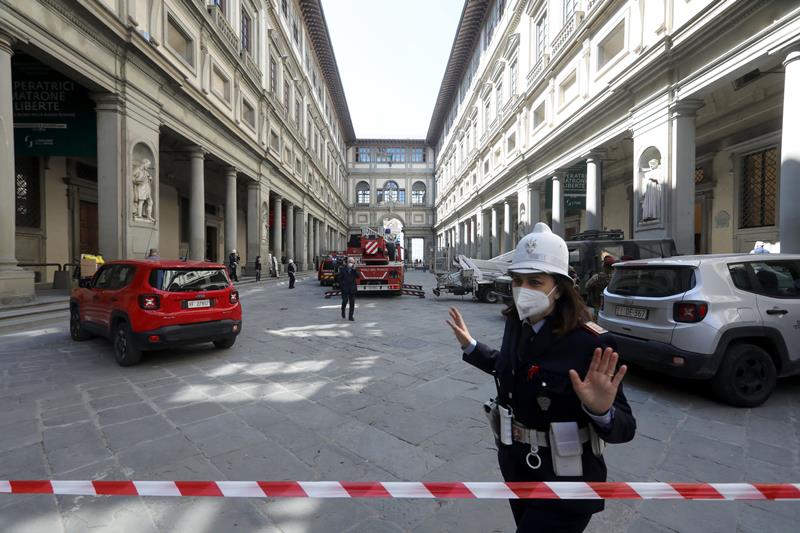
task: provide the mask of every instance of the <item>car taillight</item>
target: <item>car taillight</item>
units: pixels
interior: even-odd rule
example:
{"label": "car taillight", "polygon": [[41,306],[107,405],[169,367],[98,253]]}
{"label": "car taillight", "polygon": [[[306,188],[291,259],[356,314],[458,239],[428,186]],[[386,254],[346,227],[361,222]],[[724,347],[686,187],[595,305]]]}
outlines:
{"label": "car taillight", "polygon": [[679,302],[674,304],[673,313],[673,317],[676,322],[689,323],[694,323],[702,321],[707,314],[708,310],[708,304],[704,302]]}
{"label": "car taillight", "polygon": [[143,294],[145,295],[140,295],[138,299],[140,308],[147,310],[156,310],[160,308],[160,296],[153,294]]}
{"label": "car taillight", "polygon": [[239,295],[238,291],[232,290],[229,294],[229,300],[231,304],[235,304],[238,303],[239,299]]}

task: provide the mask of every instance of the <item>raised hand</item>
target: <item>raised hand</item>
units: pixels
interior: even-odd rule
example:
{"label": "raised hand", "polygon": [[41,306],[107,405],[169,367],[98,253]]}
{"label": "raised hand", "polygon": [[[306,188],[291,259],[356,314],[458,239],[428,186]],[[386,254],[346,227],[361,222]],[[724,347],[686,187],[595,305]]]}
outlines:
{"label": "raised hand", "polygon": [[472,340],[471,336],[461,314],[455,307],[450,307],[449,312],[450,320],[446,320],[446,322],[451,328],[461,348],[465,348]]}
{"label": "raised hand", "polygon": [[583,381],[573,368],[568,372],[575,392],[583,404],[591,413],[599,415],[605,414],[611,408],[619,386],[627,371],[627,367],[623,365],[616,372],[616,366],[619,359],[618,353],[609,348],[603,350],[596,348],[588,371]]}

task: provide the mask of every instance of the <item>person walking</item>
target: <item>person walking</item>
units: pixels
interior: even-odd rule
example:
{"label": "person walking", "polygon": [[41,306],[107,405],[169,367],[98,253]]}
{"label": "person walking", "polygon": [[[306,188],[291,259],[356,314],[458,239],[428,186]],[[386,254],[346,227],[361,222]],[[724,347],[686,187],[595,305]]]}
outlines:
{"label": "person walking", "polygon": [[261,278],[262,268],[261,257],[260,255],[256,257],[255,264],[256,282],[260,282]]}
{"label": "person walking", "polygon": [[587,303],[592,309],[593,317],[595,321],[598,316],[603,292],[609,284],[613,270],[613,266],[616,262],[615,258],[610,255],[606,255],[603,259],[602,271],[595,274],[588,280],[586,285],[587,295]]}
{"label": "person walking", "polygon": [[[588,313],[568,273],[568,251],[565,242],[544,223],[537,223],[533,231],[518,243],[510,268],[514,304],[505,311],[506,320],[502,346],[499,351],[475,340],[470,334],[464,318],[456,308],[451,308],[447,321],[463,351],[463,360],[494,376],[498,392],[496,400],[488,404],[497,445],[499,466],[505,481],[605,481],[608,473],[601,453],[606,443],[623,443],[634,439],[636,422],[621,385],[628,367],[617,365],[619,359],[613,340],[600,326],[588,321]],[[583,532],[594,513],[604,510],[604,499],[550,500],[520,499],[510,501],[518,532]]]}
{"label": "person walking", "polygon": [[232,280],[238,282],[237,267],[240,260],[240,257],[234,248],[229,255],[228,261],[229,265],[230,273]]}
{"label": "person walking", "polygon": [[295,284],[296,276],[296,268],[294,263],[292,259],[288,259],[287,271],[289,278],[289,289],[293,289]]}
{"label": "person walking", "polygon": [[355,297],[357,290],[356,280],[358,279],[359,273],[355,266],[355,259],[350,256],[347,260],[347,265],[340,268],[337,277],[337,279],[342,298],[341,313],[342,318],[345,318],[345,311],[349,301],[349,320],[354,322],[354,317]]}

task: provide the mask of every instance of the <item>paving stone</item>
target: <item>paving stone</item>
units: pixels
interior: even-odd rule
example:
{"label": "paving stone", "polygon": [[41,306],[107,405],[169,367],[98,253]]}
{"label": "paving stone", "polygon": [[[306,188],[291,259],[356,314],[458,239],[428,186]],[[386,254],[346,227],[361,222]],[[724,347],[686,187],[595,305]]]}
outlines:
{"label": "paving stone", "polygon": [[118,423],[145,417],[156,413],[153,408],[145,403],[137,403],[122,406],[101,411],[97,414],[100,426],[104,426]]}
{"label": "paving stone", "polygon": [[217,404],[208,402],[203,402],[173,409],[169,409],[163,414],[178,426],[187,424],[222,414],[226,411]]}
{"label": "paving stone", "polygon": [[154,415],[123,423],[105,426],[102,430],[109,448],[116,452],[127,449],[140,443],[157,439],[172,435],[177,433],[173,426],[161,415]]}
{"label": "paving stone", "polygon": [[201,453],[184,435],[172,435],[153,440],[145,441],[117,453],[117,457],[121,466],[134,472],[142,472],[173,464],[178,461]]}
{"label": "paving stone", "polygon": [[142,397],[135,393],[131,392],[129,393],[104,397],[90,401],[89,404],[95,411],[101,411],[107,409],[113,408],[140,402],[142,401]]}

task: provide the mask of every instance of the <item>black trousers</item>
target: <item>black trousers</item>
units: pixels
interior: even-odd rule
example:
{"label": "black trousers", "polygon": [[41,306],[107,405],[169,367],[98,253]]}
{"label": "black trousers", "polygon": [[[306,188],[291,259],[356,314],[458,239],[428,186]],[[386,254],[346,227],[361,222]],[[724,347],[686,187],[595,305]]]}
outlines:
{"label": "black trousers", "polygon": [[342,301],[341,312],[343,319],[345,316],[345,312],[348,302],[350,306],[349,318],[354,318],[355,294],[354,292],[342,292]]}
{"label": "black trousers", "polygon": [[239,281],[238,278],[236,269],[235,265],[229,265],[230,276],[233,281]]}
{"label": "black trousers", "polygon": [[294,288],[295,282],[296,277],[294,273],[289,273],[289,288],[292,289]]}
{"label": "black trousers", "polygon": [[257,269],[256,272],[256,280],[257,282],[260,281],[261,277],[261,269]]}
{"label": "black trousers", "polygon": [[591,520],[593,514],[570,513],[560,510],[526,506],[526,500],[510,500],[511,507],[517,526],[517,533],[579,533],[583,532]]}

